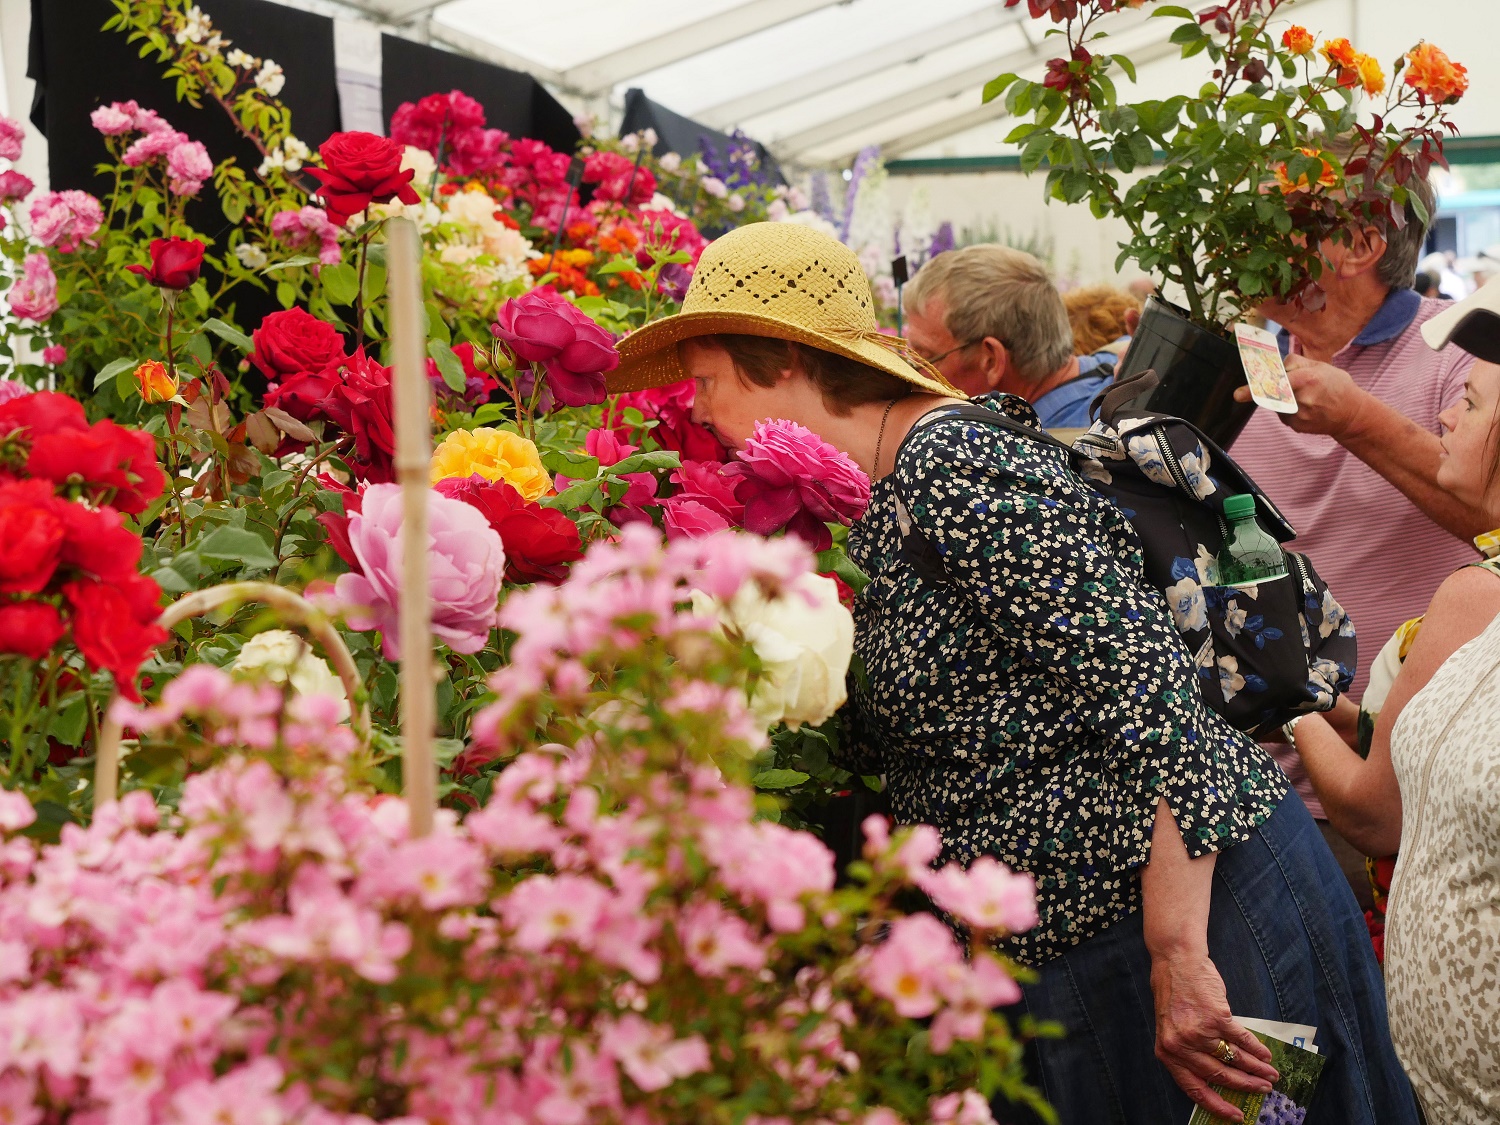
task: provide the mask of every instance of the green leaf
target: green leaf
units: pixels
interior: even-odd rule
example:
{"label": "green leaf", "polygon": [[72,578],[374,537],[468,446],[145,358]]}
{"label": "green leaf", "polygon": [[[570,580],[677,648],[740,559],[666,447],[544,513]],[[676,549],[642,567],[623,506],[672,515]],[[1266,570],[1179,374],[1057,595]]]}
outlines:
{"label": "green leaf", "polygon": [[184,345],[184,351],[198,361],[205,368],[212,360],[212,351],[206,336],[201,332],[190,335]]}
{"label": "green leaf", "polygon": [[105,366],[96,376],[92,386],[96,390],[100,388],[107,382],[124,372],[133,371],[138,365],[138,361],[132,358],[122,358],[113,361]]}
{"label": "green leaf", "polygon": [[[1137,73],[1134,63],[1126,56],[1122,54],[1108,56],[1116,63],[1129,78],[1132,83],[1137,82]],[[1154,14],[1161,14],[1159,11]]]}
{"label": "green leaf", "polygon": [[428,336],[445,344],[451,344],[452,340],[450,330],[437,304],[430,301],[425,304],[428,322],[426,329]]}
{"label": "green leaf", "polygon": [[596,271],[600,274],[615,274],[633,271],[638,268],[634,260],[621,258],[610,261]]}
{"label": "green leaf", "polygon": [[1196,19],[1193,13],[1185,7],[1174,5],[1164,5],[1154,9],[1151,13],[1151,17],[1173,17],[1187,19]]}
{"label": "green leaf", "polygon": [[379,300],[386,290],[386,268],[374,262],[367,262],[364,280],[364,301],[367,306]]}
{"label": "green leaf", "polygon": [[346,305],[352,304],[358,290],[358,276],[353,266],[346,264],[326,267],[319,273],[319,279],[328,298],[333,304]]}
{"label": "green leaf", "polygon": [[278,270],[303,267],[318,264],[320,259],[314,256],[298,255],[290,258],[267,265],[260,271],[264,274],[268,274]]}
{"label": "green leaf", "polygon": [[212,333],[238,349],[246,355],[254,351],[254,344],[251,338],[218,318],[210,318],[204,322],[202,326],[204,330]]}
{"label": "green leaf", "polygon": [[661,450],[635,454],[608,468],[610,475],[621,476],[631,473],[676,468],[681,464],[680,455],[674,451]]}
{"label": "green leaf", "polygon": [[204,558],[241,563],[244,568],[274,568],[279,562],[262,538],[253,532],[240,528],[226,526],[213,531],[196,545],[197,553]]}
{"label": "green leaf", "polygon": [[466,376],[461,362],[449,346],[438,340],[429,340],[426,352],[434,361],[446,385],[456,393],[462,394],[467,388]]}
{"label": "green leaf", "polygon": [[1180,26],[1171,33],[1169,40],[1172,44],[1184,45],[1195,44],[1206,36],[1195,22]]}
{"label": "green leaf", "polygon": [[546,498],[541,501],[541,505],[566,511],[584,507],[594,502],[601,493],[601,483],[597,478],[577,481],[561,493],[555,496]]}
{"label": "green leaf", "polygon": [[560,473],[572,479],[592,479],[598,475],[600,464],[597,458],[573,451],[554,450],[542,454],[541,461],[545,468],[554,473]]}
{"label": "green leaf", "polygon": [[833,573],[841,579],[858,595],[871,580],[841,549],[831,548],[819,553],[817,557],[816,568],[819,573]]}
{"label": "green leaf", "polygon": [[80,745],[87,727],[88,711],[86,695],[80,693],[56,714],[51,721],[48,733],[66,745],[76,747]]}
{"label": "green leaf", "polygon": [[765,789],[783,789],[793,787],[809,780],[810,775],[797,770],[785,769],[770,769],[759,773],[753,776],[752,781],[756,788]]}
{"label": "green leaf", "polygon": [[987,83],[983,89],[982,96],[982,102],[987,103],[999,96],[1013,83],[1017,81],[1019,76],[1012,73],[999,75]]}

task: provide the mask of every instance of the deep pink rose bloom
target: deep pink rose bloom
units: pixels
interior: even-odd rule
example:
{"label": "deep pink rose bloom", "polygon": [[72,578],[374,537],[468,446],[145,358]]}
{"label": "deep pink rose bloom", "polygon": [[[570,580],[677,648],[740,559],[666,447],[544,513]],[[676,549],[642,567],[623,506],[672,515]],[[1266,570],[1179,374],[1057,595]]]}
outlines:
{"label": "deep pink rose bloom", "polygon": [[620,363],[610,334],[547,285],[505,302],[491,331],[504,343],[519,362],[541,367],[556,401],[565,406],[584,406],[602,403],[605,398],[605,375]]}
{"label": "deep pink rose bloom", "polygon": [[737,497],[738,477],[727,472],[724,464],[717,462],[684,461],[671,475],[671,482],[680,486],[679,497],[700,503],[716,511],[733,527],[743,523],[745,504]]}
{"label": "deep pink rose bloom", "polygon": [[20,157],[25,134],[22,123],[8,117],[0,116],[0,158],[15,160]]}
{"label": "deep pink rose bloom", "polygon": [[[429,548],[428,562],[433,634],[457,653],[475,653],[484,648],[497,621],[497,606],[506,561],[501,538],[478,509],[430,489],[428,495]],[[402,571],[400,533],[403,520],[400,485],[374,484],[363,490],[359,511],[348,518],[348,542],[362,572],[341,575],[334,586],[351,627],[359,630],[380,629],[386,659],[400,660],[398,628]]]}
{"label": "deep pink rose bloom", "polygon": [[676,383],[615,396],[606,409],[605,420],[608,425],[619,426],[623,424],[623,410],[629,408],[639,409],[647,421],[654,420],[660,423],[650,431],[652,437],[662,448],[678,452],[684,461],[724,461],[729,459],[729,452],[710,430],[692,421],[692,411],[695,399],[695,385],[691,379]]}
{"label": "deep pink rose bloom", "polygon": [[7,202],[24,199],[35,187],[32,179],[12,169],[0,173],[0,202]]}
{"label": "deep pink rose bloom", "polygon": [[[597,185],[594,194],[595,201],[622,202],[638,205],[649,203],[656,193],[656,178],[649,169],[635,166],[634,161],[620,153],[605,151],[596,151],[587,158],[582,181]],[[625,199],[627,189],[630,194],[629,201]]]}
{"label": "deep pink rose bloom", "polygon": [[168,153],[167,164],[170,191],[181,196],[195,196],[201,188],[203,182],[213,175],[213,163],[204,145],[200,142],[184,140],[173,147]]}
{"label": "deep pink rose bloom", "polygon": [[477,101],[457,89],[445,94],[431,94],[415,103],[403,103],[392,116],[390,137],[402,144],[420,148],[442,159],[443,164],[456,175],[469,176],[492,168],[501,162],[503,145],[509,140],[509,135],[499,129],[486,129],[484,109]]}
{"label": "deep pink rose bloom", "polygon": [[8,299],[11,310],[18,318],[42,322],[51,317],[58,309],[57,280],[45,253],[38,252],[25,256],[22,278],[11,288]]}
{"label": "deep pink rose bloom", "polygon": [[103,214],[100,202],[87,192],[69,189],[61,192],[49,191],[34,199],[29,209],[33,237],[40,245],[55,247],[62,253],[72,252],[86,242],[92,245],[91,236],[102,226]]}
{"label": "deep pink rose bloom", "polygon": [[870,479],[850,458],[799,424],[784,420],[767,420],[757,423],[738,460],[726,466],[725,472],[742,479],[736,493],[745,503],[745,528],[763,536],[783,529],[808,541],[819,552],[833,543],[827,522],[851,523],[863,514],[870,500]]}
{"label": "deep pink rose bloom", "polygon": [[62,345],[50,345],[43,348],[42,357],[44,363],[53,366],[59,366],[66,362],[68,353],[66,347]]}
{"label": "deep pink rose bloom", "polygon": [[719,512],[698,500],[685,495],[669,498],[663,505],[663,522],[668,539],[691,538],[703,538],[714,533],[730,529],[733,525]]}

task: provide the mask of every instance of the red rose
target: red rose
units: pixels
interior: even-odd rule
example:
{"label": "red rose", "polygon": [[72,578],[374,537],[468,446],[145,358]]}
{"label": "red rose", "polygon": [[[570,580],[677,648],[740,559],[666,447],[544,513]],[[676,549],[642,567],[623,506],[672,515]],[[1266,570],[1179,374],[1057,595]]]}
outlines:
{"label": "red rose", "polygon": [[39,481],[0,482],[0,593],[39,592],[45,587],[59,564],[66,532],[65,523],[58,513],[59,504],[47,483]]}
{"label": "red rose", "polygon": [[299,306],[275,312],[265,317],[252,336],[254,347],[250,359],[273,385],[282,382],[290,375],[321,371],[345,357],[344,339],[332,325],[312,315]]}
{"label": "red rose", "polygon": [[323,406],[324,414],[355,441],[355,456],[349,458],[350,468],[361,482],[390,484],[394,479],[394,432],[391,379],[391,370],[365,355],[362,347],[339,368],[339,378]]}
{"label": "red rose", "polygon": [[489,481],[477,475],[467,478],[448,478],[434,486],[442,494],[472,505],[484,514],[491,526],[500,534],[506,555],[505,579],[513,583],[560,582],[566,577],[569,564],[583,556],[578,528],[564,513],[525,500],[514,487],[504,481]]}
{"label": "red rose", "polygon": [[205,250],[204,242],[174,238],[152,240],[150,246],[151,266],[129,265],[125,269],[139,274],[152,284],[164,289],[180,291],[189,287],[199,278]]}
{"label": "red rose", "polygon": [[506,302],[491,329],[519,361],[544,367],[548,384],[556,400],[564,406],[587,406],[605,401],[605,374],[617,366],[620,358],[614,347],[613,337],[575,306],[545,285]]}
{"label": "red rose", "polygon": [[16,654],[33,661],[41,660],[52,648],[65,630],[64,623],[56,608],[49,603],[37,600],[0,605],[0,654]]}
{"label": "red rose", "polygon": [[692,421],[692,413],[695,397],[695,384],[689,379],[678,383],[615,396],[606,409],[605,425],[622,426],[624,408],[639,409],[647,421],[655,420],[659,424],[650,431],[650,435],[661,448],[678,452],[684,461],[720,462],[729,459],[729,452],[708,429]]}
{"label": "red rose", "polygon": [[284,377],[279,384],[268,389],[263,401],[265,406],[280,409],[300,421],[307,422],[318,420],[326,416],[324,408],[339,381],[339,368],[342,358],[323,370],[315,372],[309,371]]}
{"label": "red rose", "polygon": [[134,682],[139,669],[154,647],[168,639],[168,632],[155,623],[158,588],[151,579],[138,575],[123,588],[90,580],[70,582],[62,590],[72,609],[73,639],[91,668],[110,670],[120,694],[134,701],[141,699]]}
{"label": "red rose", "polygon": [[395,140],[364,132],[340,132],[332,135],[320,146],[319,153],[326,167],[305,169],[323,185],[316,194],[320,197],[332,221],[340,226],[373,203],[383,203],[398,197],[403,204],[417,204],[420,198],[410,185],[415,170],[400,168],[404,147]]}
{"label": "red rose", "polygon": [[[639,206],[650,202],[656,193],[656,179],[649,169],[639,166],[619,152],[597,151],[587,158],[582,182],[597,184],[594,194],[594,200],[631,203]],[[628,190],[631,198],[625,199]]]}
{"label": "red rose", "polygon": [[135,575],[142,552],[141,538],[124,526],[123,518],[118,511],[108,507],[93,509],[77,502],[57,501],[55,509],[65,528],[60,557],[60,565],[92,576],[100,580],[117,584]]}
{"label": "red rose", "polygon": [[82,483],[92,499],[130,514],[141,513],[166,487],[166,477],[157,463],[154,439],[144,431],[127,429],[109,420],[101,420],[84,431],[61,431],[42,435],[33,441],[26,468],[33,477],[46,479],[59,486]]}
{"label": "red rose", "polygon": [[82,404],[67,395],[46,390],[11,399],[0,405],[0,442],[18,431],[25,431],[25,437],[32,440],[42,435],[67,430],[86,430],[88,425]]}

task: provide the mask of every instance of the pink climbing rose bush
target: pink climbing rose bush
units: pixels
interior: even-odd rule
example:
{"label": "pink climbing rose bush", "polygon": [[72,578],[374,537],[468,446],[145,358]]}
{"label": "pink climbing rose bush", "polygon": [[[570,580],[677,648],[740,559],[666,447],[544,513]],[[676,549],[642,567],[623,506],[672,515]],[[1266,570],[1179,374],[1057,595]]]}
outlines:
{"label": "pink climbing rose bush", "polygon": [[990,1097],[1035,1098],[1019,1079],[1019,1047],[992,1006],[1016,995],[1013,976],[977,929],[964,947],[933,917],[905,917],[894,901],[918,879],[940,877],[958,898],[974,897],[958,868],[931,871],[931,830],[892,834],[882,820],[868,823],[865,859],[835,891],[832,857],[816,838],[759,818],[743,765],[765,737],[745,713],[745,656],[690,607],[694,592],[731,601],[747,582],[776,597],[812,565],[801,543],[726,534],[672,543],[633,525],[614,543],[597,544],[560,587],[537,586],[506,603],[516,651],[485,722],[491,748],[511,755],[483,805],[462,820],[442,810],[430,836],[412,838],[405,803],[364,787],[374,772],[330,696],[286,694],[199,664],[172,681],[156,706],[119,705],[114,715],[148,752],[219,746],[218,763],[187,780],[176,813],[163,813],[139,790],[44,847],[21,835],[36,815],[25,798],[0,791],[0,1022],[8,1049],[0,1083],[6,1120],[251,1120],[269,1125],[526,1122],[691,1125],[707,1121],[991,1124]]}

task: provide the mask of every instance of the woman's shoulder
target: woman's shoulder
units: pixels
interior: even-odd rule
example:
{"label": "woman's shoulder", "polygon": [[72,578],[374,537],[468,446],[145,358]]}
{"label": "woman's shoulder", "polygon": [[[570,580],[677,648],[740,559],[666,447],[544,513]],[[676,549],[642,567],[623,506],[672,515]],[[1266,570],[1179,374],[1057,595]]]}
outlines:
{"label": "woman's shoulder", "polygon": [[976,417],[971,409],[961,413],[953,407],[940,407],[918,420],[898,455],[897,471],[907,478],[918,478],[935,473],[946,475],[955,466],[966,465],[994,470],[1019,470],[1041,464],[1052,465],[1051,449],[1044,439],[1034,439],[1005,424],[1005,419],[1035,429],[1039,429],[1039,419],[1026,400],[1007,394],[995,394],[971,401],[969,406],[981,408],[996,415],[995,424]]}
{"label": "woman's shoulder", "polygon": [[1434,595],[1403,665],[1403,673],[1414,676],[1423,684],[1463,646],[1485,632],[1500,615],[1500,568],[1483,565],[1468,565],[1457,570],[1445,580]]}

